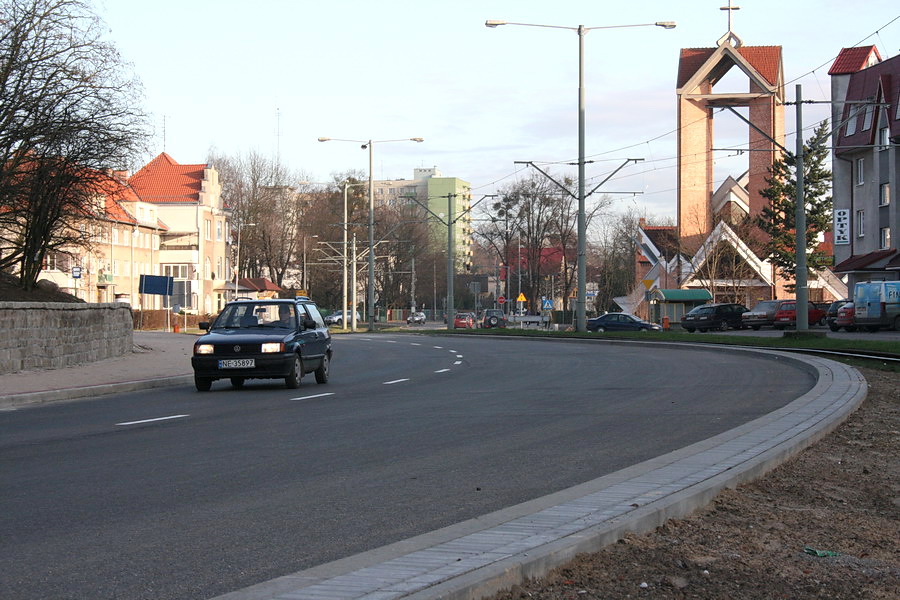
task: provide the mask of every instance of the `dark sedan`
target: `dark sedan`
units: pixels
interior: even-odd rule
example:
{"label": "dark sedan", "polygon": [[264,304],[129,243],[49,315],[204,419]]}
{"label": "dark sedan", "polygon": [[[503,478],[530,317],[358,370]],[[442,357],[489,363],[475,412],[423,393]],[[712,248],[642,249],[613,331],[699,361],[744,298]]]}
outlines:
{"label": "dark sedan", "polygon": [[587,327],[588,331],[601,333],[608,331],[661,331],[662,327],[657,324],[647,322],[627,313],[608,313],[597,317],[587,320]]}
{"label": "dark sedan", "polygon": [[681,325],[688,332],[698,331],[703,332],[711,330],[724,331],[730,328],[743,329],[742,315],[748,311],[747,307],[734,303],[715,303],[698,306],[682,316]]}
{"label": "dark sedan", "polygon": [[332,352],[330,334],[315,304],[307,300],[273,300],[241,300],[228,303],[213,323],[200,323],[200,327],[209,331],[195,342],[192,360],[197,391],[210,391],[213,380],[229,378],[233,387],[241,388],[247,378],[283,378],[287,388],[298,388],[302,375],[313,372],[319,384],[327,383]]}

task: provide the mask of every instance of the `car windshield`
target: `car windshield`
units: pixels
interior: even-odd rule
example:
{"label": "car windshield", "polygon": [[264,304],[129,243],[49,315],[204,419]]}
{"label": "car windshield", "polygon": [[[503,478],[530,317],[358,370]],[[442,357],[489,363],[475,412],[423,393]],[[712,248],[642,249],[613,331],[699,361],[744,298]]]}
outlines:
{"label": "car windshield", "polygon": [[774,309],[778,307],[780,301],[765,301],[761,302],[754,307],[754,312],[762,312]]}
{"label": "car windshield", "polygon": [[293,304],[284,302],[279,303],[269,302],[240,302],[242,303],[227,304],[214,323],[213,329],[283,328],[295,329],[297,325]]}
{"label": "car windshield", "polygon": [[715,307],[707,306],[699,307],[695,309],[691,312],[697,315],[709,315],[715,313]]}

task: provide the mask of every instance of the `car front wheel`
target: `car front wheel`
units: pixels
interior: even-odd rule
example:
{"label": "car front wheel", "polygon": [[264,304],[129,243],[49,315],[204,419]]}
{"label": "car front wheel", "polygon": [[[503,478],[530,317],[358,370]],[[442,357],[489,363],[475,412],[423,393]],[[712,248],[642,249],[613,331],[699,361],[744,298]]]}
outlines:
{"label": "car front wheel", "polygon": [[687,327],[685,328],[687,332],[692,333],[695,331],[695,328],[691,327]]}
{"label": "car front wheel", "polygon": [[315,371],[315,379],[318,384],[324,384],[328,382],[329,372],[329,366],[330,362],[329,355],[325,354],[319,367]]}
{"label": "car front wheel", "polygon": [[285,379],[285,384],[288,389],[297,389],[300,385],[302,374],[302,364],[299,356],[295,356],[292,368],[290,374]]}
{"label": "car front wheel", "polygon": [[210,378],[195,376],[195,386],[197,391],[204,392],[210,391],[212,382]]}

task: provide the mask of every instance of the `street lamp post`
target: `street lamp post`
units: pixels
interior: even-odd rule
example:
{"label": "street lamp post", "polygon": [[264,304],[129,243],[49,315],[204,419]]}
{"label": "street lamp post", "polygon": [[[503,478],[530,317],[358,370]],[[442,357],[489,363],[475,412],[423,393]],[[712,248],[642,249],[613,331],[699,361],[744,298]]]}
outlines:
{"label": "street lamp post", "polygon": [[237,227],[237,235],[236,258],[234,282],[235,299],[238,295],[238,284],[240,276],[240,255],[241,233],[242,227],[247,227],[256,226],[256,223],[247,223],[241,224],[239,223]]}
{"label": "street lamp post", "polygon": [[510,22],[499,20],[486,20],[485,26],[491,28],[508,25],[564,29],[577,32],[579,39],[579,74],[578,97],[578,182],[577,245],[577,285],[576,308],[576,330],[580,332],[586,331],[586,226],[585,203],[585,103],[584,80],[584,36],[590,30],[652,26],[656,26],[668,29],[676,28],[676,23],[670,21],[640,24],[587,27],[580,25],[576,27]]}
{"label": "street lamp post", "polygon": [[374,306],[375,286],[374,210],[374,183],[373,170],[374,166],[373,149],[375,143],[397,142],[406,141],[422,142],[425,140],[421,137],[386,140],[360,140],[319,137],[318,142],[339,141],[361,143],[363,149],[369,149],[369,190],[368,207],[369,211],[368,218],[368,253],[367,307],[369,326],[369,331],[375,331],[375,310]]}

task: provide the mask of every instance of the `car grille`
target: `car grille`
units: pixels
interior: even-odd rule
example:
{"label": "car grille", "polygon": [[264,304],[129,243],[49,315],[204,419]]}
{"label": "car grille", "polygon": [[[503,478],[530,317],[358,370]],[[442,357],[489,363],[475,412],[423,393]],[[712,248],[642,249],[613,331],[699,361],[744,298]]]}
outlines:
{"label": "car grille", "polygon": [[223,344],[214,346],[214,354],[218,356],[236,356],[248,354],[258,354],[261,350],[261,344]]}

